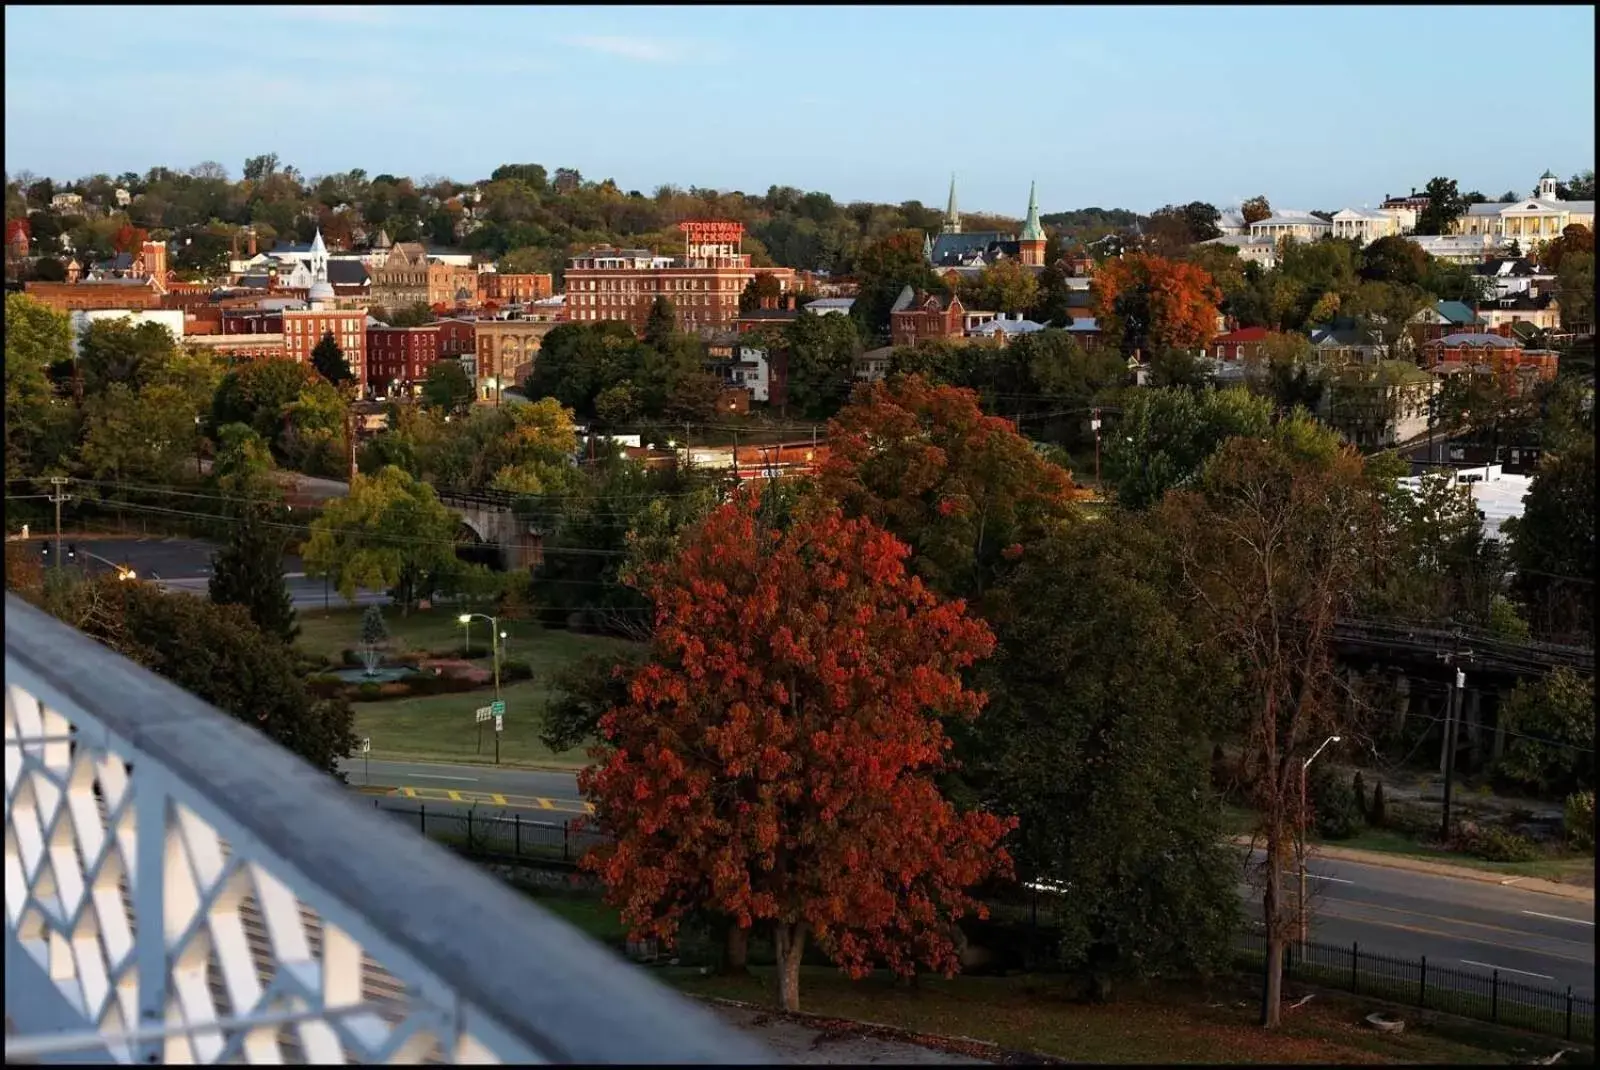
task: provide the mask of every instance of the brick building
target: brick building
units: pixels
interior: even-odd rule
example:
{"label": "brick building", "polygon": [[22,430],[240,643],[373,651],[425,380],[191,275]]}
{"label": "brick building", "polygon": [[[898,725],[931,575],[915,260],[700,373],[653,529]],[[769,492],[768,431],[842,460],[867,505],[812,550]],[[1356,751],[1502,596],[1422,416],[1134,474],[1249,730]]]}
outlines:
{"label": "brick building", "polygon": [[[597,248],[571,257],[565,277],[567,319],[572,322],[622,321],[641,334],[652,303],[658,295],[671,301],[678,329],[694,332],[731,330],[738,316],[740,294],[757,273],[748,254],[741,253],[743,225],[735,222],[696,222],[679,224],[686,237],[683,257],[658,256],[644,249]],[[762,268],[760,272],[772,275],[785,293],[794,289],[795,275],[790,268]]]}
{"label": "brick building", "polygon": [[476,351],[476,321],[452,318],[438,320],[433,326],[439,333],[439,356],[448,359],[458,359],[464,356],[473,356]]}
{"label": "brick building", "polygon": [[965,310],[958,296],[946,298],[932,294],[922,294],[905,309],[891,313],[891,345],[896,346],[910,346],[927,339],[961,339],[965,336],[966,322]]}
{"label": "brick building", "polygon": [[419,303],[429,304],[429,273],[426,252],[421,243],[400,243],[393,246],[382,263],[374,265],[370,272],[370,298],[373,304],[391,310],[403,309]]}
{"label": "brick building", "polygon": [[147,310],[161,307],[161,291],[155,280],[130,278],[97,281],[41,282],[24,283],[24,293],[59,312],[76,310],[119,309]]}
{"label": "brick building", "polygon": [[1265,327],[1247,327],[1237,329],[1214,337],[1211,342],[1212,354],[1216,359],[1231,362],[1257,358],[1261,355],[1263,344],[1269,332]]}
{"label": "brick building", "polygon": [[367,383],[366,356],[366,315],[364,311],[313,307],[305,310],[284,310],[281,314],[286,356],[302,364],[310,363],[314,349],[326,334],[332,334],[340,348],[358,384]]}
{"label": "brick building", "polygon": [[501,304],[524,303],[543,299],[554,295],[553,276],[547,273],[513,273],[485,272],[479,276],[479,290],[482,300],[497,302]]}
{"label": "brick building", "polygon": [[367,383],[376,395],[395,393],[415,393],[433,365],[440,357],[440,331],[437,325],[414,327],[392,327],[381,325],[368,325],[366,332],[366,351]]}
{"label": "brick building", "polygon": [[479,301],[479,273],[470,266],[462,266],[439,262],[432,262],[427,265],[427,303],[432,307],[444,306],[449,308],[462,307],[475,307]]}
{"label": "brick building", "polygon": [[475,322],[474,361],[478,400],[498,402],[500,394],[504,389],[517,387],[530,375],[543,338],[557,324],[525,320],[481,320]]}
{"label": "brick building", "polygon": [[283,334],[260,333],[232,335],[218,333],[208,334],[186,334],[183,342],[207,348],[232,361],[246,361],[272,359],[285,359],[287,355]]}

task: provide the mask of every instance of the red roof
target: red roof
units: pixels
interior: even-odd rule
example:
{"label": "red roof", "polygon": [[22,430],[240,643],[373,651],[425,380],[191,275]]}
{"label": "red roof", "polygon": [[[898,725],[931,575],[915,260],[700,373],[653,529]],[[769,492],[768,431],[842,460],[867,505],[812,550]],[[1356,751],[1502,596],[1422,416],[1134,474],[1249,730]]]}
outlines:
{"label": "red roof", "polygon": [[1235,330],[1226,334],[1215,336],[1212,340],[1213,344],[1220,343],[1226,344],[1256,342],[1263,342],[1270,331],[1264,327],[1248,327]]}

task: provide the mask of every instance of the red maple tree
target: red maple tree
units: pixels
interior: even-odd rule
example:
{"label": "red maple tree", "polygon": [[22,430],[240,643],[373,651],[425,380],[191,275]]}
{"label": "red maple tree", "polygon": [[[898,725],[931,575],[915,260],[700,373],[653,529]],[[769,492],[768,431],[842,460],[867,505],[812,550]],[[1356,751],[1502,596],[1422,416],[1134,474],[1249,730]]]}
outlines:
{"label": "red maple tree", "polygon": [[1096,319],[1108,340],[1119,342],[1124,352],[1148,351],[1154,348],[1198,349],[1204,347],[1217,332],[1218,305],[1222,295],[1209,273],[1195,264],[1147,254],[1134,254],[1107,260],[1098,271],[1091,286]]}
{"label": "red maple tree", "polygon": [[131,223],[123,223],[113,235],[112,243],[114,250],[119,253],[138,253],[142,248],[148,236],[147,231],[133,226]]}
{"label": "red maple tree", "polygon": [[778,1000],[787,1009],[799,1008],[799,964],[809,938],[852,976],[864,976],[878,961],[907,976],[921,963],[950,974],[960,964],[950,936],[956,918],[985,911],[965,890],[991,876],[1009,875],[1010,858],[998,844],[1015,822],[984,812],[959,812],[933,783],[950,747],[940,716],[976,717],[985,697],[964,687],[960,671],[993,648],[991,632],[958,601],[943,601],[905,570],[906,545],[865,520],[846,520],[835,505],[803,499],[786,524],[769,523],[759,491],[747,487],[708,516],[672,561],[649,570],[642,582],[657,610],[652,658],[630,681],[628,702],[601,717],[597,764],[580,773],[580,786],[614,840],[586,854],[582,865],[600,876],[635,937],[673,940],[687,914],[705,910],[772,935],[778,959]]}
{"label": "red maple tree", "polygon": [[853,400],[829,425],[829,452],[820,474],[820,488],[851,515],[868,517],[911,545],[917,572],[946,595],[977,598],[1005,568],[1006,550],[1038,539],[1067,517],[1076,491],[1068,471],[1042,457],[1009,420],[984,414],[973,390],[933,384],[914,374],[859,387]]}

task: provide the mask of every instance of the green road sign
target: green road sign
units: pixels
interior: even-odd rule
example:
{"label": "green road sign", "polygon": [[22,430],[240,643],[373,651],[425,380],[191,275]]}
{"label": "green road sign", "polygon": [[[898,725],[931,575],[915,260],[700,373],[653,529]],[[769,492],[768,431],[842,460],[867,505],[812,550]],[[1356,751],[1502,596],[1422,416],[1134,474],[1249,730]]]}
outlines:
{"label": "green road sign", "polygon": [[504,715],[506,707],[504,701],[497,699],[492,702],[490,707],[493,714],[498,717]]}

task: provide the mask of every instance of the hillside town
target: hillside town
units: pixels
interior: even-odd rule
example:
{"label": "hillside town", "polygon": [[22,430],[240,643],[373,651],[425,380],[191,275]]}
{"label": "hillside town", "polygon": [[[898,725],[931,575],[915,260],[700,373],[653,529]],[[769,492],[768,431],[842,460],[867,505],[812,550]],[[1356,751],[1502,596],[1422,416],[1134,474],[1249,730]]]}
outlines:
{"label": "hillside town", "polygon": [[[1545,37],[1533,88],[1480,95],[1479,126],[1515,130],[1492,151],[1414,103],[1436,87],[1416,44],[1481,11],[1036,7],[1009,21],[1052,60],[969,81],[949,47],[993,32],[999,9],[247,7],[176,10],[8,6],[5,188],[6,1062],[406,1064],[1589,1064],[1595,1060],[1595,615],[1593,10],[1518,8]],[[1299,48],[1218,53],[1241,34],[1299,43],[1335,22],[1353,42],[1310,71]]]}

